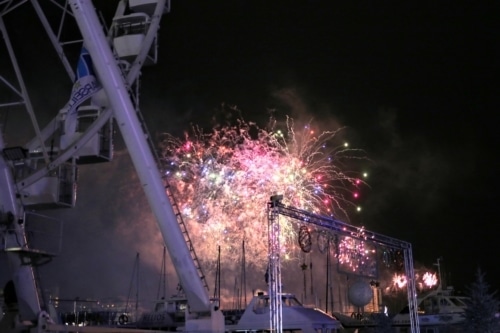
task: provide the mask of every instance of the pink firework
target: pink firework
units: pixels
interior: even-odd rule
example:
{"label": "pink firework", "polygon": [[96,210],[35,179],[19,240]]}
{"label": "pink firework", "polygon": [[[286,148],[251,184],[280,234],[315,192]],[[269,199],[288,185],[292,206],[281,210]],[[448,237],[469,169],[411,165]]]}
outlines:
{"label": "pink firework", "polygon": [[[215,128],[205,134],[199,127],[195,127],[181,139],[166,133],[160,145],[163,162],[168,168],[169,182],[199,256],[206,263],[215,261],[219,245],[226,262],[238,263],[241,258],[241,243],[246,242],[246,262],[262,268],[267,262],[267,203],[272,194],[283,194],[283,203],[318,214],[327,215],[346,221],[350,212],[358,207],[351,199],[358,197],[362,186],[366,185],[360,173],[345,170],[354,162],[366,159],[362,151],[350,148],[338,139],[343,128],[315,134],[310,123],[297,130],[292,120],[287,118],[283,129],[279,129],[274,121],[268,129],[263,129],[254,124],[241,120],[234,126]],[[293,222],[288,220],[281,223],[281,241],[284,260],[296,258],[298,249],[296,244],[298,227]]]}

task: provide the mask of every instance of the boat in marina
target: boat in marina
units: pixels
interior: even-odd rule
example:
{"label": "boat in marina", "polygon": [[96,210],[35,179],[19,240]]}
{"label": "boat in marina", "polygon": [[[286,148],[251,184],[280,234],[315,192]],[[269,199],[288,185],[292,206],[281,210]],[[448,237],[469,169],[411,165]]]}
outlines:
{"label": "boat in marina", "polygon": [[[299,302],[293,294],[283,293],[281,298],[282,302],[282,323],[284,331],[300,331],[306,333],[334,333],[341,332],[342,324],[335,318],[316,308],[312,308],[306,307]],[[188,307],[187,298],[176,295],[169,298],[157,301],[153,311],[143,313],[136,322],[131,322],[121,326],[125,327],[143,329],[159,329],[167,331],[180,331],[184,330],[186,314]],[[224,315],[226,332],[260,331],[270,331],[270,303],[269,296],[263,292],[258,292],[244,309],[220,309]]]}
{"label": "boat in marina", "polygon": [[184,295],[175,295],[168,298],[162,298],[156,302],[153,310],[142,313],[136,322],[128,322],[128,317],[125,323],[122,322],[121,325],[128,327],[143,329],[152,329],[150,330],[160,329],[170,331],[175,331],[179,328],[185,325],[185,321],[188,301]]}
{"label": "boat in marina", "polygon": [[[421,332],[431,332],[433,333],[448,332],[453,328],[453,332],[459,332],[465,321],[465,310],[467,306],[468,297],[455,295],[452,286],[445,289],[438,288],[424,296],[417,299],[418,306],[417,313]],[[397,332],[408,332],[409,322],[409,307],[407,306],[392,318],[392,322]]]}
{"label": "boat in marina", "polygon": [[[465,321],[465,310],[467,306],[468,297],[455,295],[451,287],[444,289],[438,288],[417,299],[417,316],[421,333],[463,332],[462,327]],[[334,312],[333,316],[339,320],[348,331],[357,332],[371,332],[374,328],[385,324],[393,327],[393,332],[398,333],[406,333],[411,332],[409,306],[406,306],[393,316],[386,313],[352,313],[351,315]]]}
{"label": "boat in marina", "polygon": [[[293,294],[284,293],[281,295],[282,307],[282,322],[283,331],[299,331],[305,333],[331,333],[340,332],[342,328],[342,324],[337,319],[318,309],[306,307],[299,302]],[[236,311],[224,311],[226,320],[226,331],[230,332],[257,331],[270,331],[270,300],[269,296],[259,291],[252,299],[244,311],[240,314]]]}

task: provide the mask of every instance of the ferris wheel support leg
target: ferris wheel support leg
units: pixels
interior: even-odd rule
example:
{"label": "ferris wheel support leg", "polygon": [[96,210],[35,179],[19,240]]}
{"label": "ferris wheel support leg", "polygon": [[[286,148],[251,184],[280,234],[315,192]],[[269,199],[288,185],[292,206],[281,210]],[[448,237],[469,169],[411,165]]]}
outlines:
{"label": "ferris wheel support leg", "polygon": [[[199,320],[200,325],[194,325],[195,331],[206,331],[201,326],[210,323],[210,332],[224,332],[224,319],[220,311],[215,310],[209,299],[208,293],[199,276],[188,247],[184,239],[171,203],[166,193],[160,173],[152,152],[149,147],[145,133],[142,129],[136,112],[131,100],[125,81],[112,52],[91,2],[87,0],[70,0],[69,2],[83,38],[85,47],[89,51],[98,77],[105,90],[119,128],[128,150],[146,196],[154,214],[173,263],[187,297],[190,312],[205,316]],[[211,321],[204,314],[209,313]]]}
{"label": "ferris wheel support leg", "polygon": [[[8,303],[12,303],[13,311],[17,311],[19,315],[16,319],[20,322],[28,323],[35,323],[38,315],[41,311],[40,301],[36,282],[32,266],[23,264],[20,254],[23,250],[28,248],[24,226],[24,211],[17,200],[15,186],[11,169],[4,158],[3,154],[0,154],[0,249],[5,251],[9,269],[8,276],[9,281],[12,281],[12,285],[0,286],[0,288],[9,288],[13,287],[13,289],[6,292],[14,297]],[[3,150],[4,144],[1,131],[0,132],[0,150]]]}

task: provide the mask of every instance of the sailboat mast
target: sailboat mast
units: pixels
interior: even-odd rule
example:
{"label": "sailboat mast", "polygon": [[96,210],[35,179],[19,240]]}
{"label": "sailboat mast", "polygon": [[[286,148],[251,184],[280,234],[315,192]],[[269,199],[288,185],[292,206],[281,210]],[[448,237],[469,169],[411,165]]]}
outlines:
{"label": "sailboat mast", "polygon": [[157,295],[157,299],[165,299],[166,297],[166,251],[166,247],[163,247],[162,263],[161,268],[160,274],[160,278]]}
{"label": "sailboat mast", "polygon": [[220,306],[220,269],[221,269],[220,265],[221,255],[221,250],[219,245],[218,248],[218,253],[216,269],[215,284],[214,294],[214,298],[218,300]]}
{"label": "sailboat mast", "polygon": [[329,292],[330,282],[330,248],[328,243],[327,247],[326,264],[326,293],[325,291],[326,298],[325,303],[326,307],[325,308],[325,312],[328,313]]}
{"label": "sailboat mast", "polygon": [[244,303],[245,307],[248,303],[247,302],[246,281],[246,263],[245,244],[245,240],[243,240],[242,245],[242,270],[241,289],[243,293],[244,297]]}
{"label": "sailboat mast", "polygon": [[135,318],[139,317],[138,316],[138,312],[139,296],[139,284],[140,278],[139,265],[140,261],[139,257],[139,253],[137,253],[137,261],[136,280],[136,293],[135,312]]}
{"label": "sailboat mast", "polygon": [[133,268],[132,275],[130,283],[129,290],[125,307],[125,312],[128,312],[129,306],[129,302],[133,286],[134,279],[135,277],[136,283],[136,299],[135,306],[136,316],[138,311],[139,295],[139,253],[137,253]]}
{"label": "sailboat mast", "polygon": [[440,257],[438,258],[437,259],[437,263],[433,264],[437,266],[438,270],[438,277],[439,281],[438,282],[438,286],[439,290],[442,290],[443,285],[442,283],[441,268],[440,261],[443,259]]}

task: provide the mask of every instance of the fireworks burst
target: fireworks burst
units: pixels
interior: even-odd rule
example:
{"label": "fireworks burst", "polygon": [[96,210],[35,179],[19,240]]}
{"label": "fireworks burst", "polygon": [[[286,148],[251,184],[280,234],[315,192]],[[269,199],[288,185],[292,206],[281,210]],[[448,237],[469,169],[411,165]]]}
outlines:
{"label": "fireworks burst", "polygon": [[[239,120],[236,125],[216,128],[207,133],[195,126],[182,140],[166,133],[160,145],[163,160],[168,169],[169,182],[193,241],[198,255],[206,264],[214,261],[217,256],[217,246],[221,246],[221,252],[227,262],[238,263],[241,256],[241,244],[245,240],[246,262],[262,268],[267,262],[267,203],[272,194],[282,194],[284,204],[346,221],[350,212],[359,207],[354,202],[360,195],[359,189],[366,184],[361,173],[346,171],[352,161],[365,159],[363,151],[349,148],[339,137],[343,128],[316,134],[310,123],[298,129],[289,117],[280,130],[273,119],[267,130],[260,128],[255,124]],[[298,249],[296,244],[298,227],[287,220],[281,227],[283,259],[296,258]]]}
{"label": "fireworks burst", "polygon": [[429,288],[437,285],[438,281],[437,277],[435,273],[426,272],[422,277],[422,283],[425,287]]}
{"label": "fireworks burst", "polygon": [[[336,250],[337,258],[339,265],[339,271],[343,271],[347,273],[355,273],[367,276],[376,276],[376,249],[367,242],[349,237],[343,237],[340,242]],[[363,227],[360,232],[363,232]]]}
{"label": "fireworks burst", "polygon": [[407,283],[407,279],[405,275],[403,275],[395,274],[392,281],[393,281],[394,285],[395,286],[400,289],[404,288],[405,287]]}
{"label": "fireworks burst", "polygon": [[[438,284],[438,280],[435,273],[426,271],[426,272],[422,274],[418,273],[415,274],[415,279],[417,286],[420,291],[433,288]],[[389,285],[388,290],[398,291],[405,288],[407,284],[407,277],[403,274],[399,274],[395,273],[392,278],[391,284]]]}

